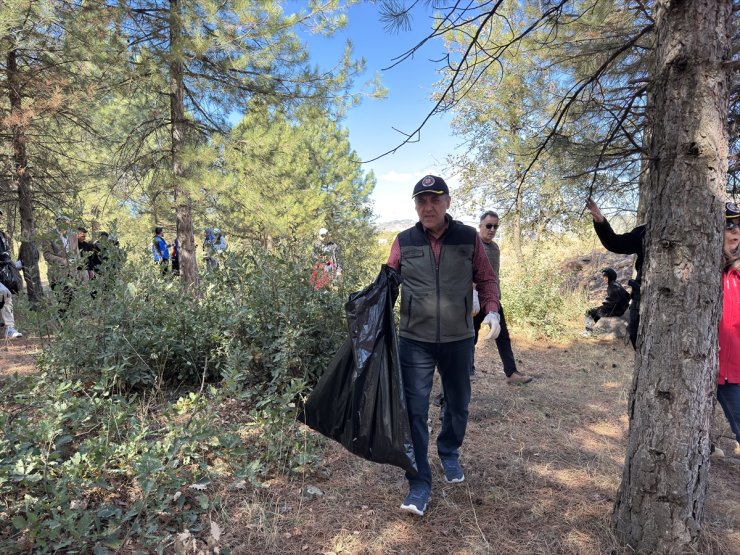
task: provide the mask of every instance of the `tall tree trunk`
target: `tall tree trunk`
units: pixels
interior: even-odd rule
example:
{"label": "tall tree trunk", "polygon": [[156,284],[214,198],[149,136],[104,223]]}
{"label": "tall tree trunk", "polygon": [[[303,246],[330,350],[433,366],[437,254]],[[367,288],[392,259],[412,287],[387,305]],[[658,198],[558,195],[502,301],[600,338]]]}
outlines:
{"label": "tall tree trunk", "polygon": [[652,83],[654,102],[650,155],[651,164],[647,203],[646,259],[642,291],[641,317],[635,373],[628,406],[629,436],[622,481],[613,516],[618,538],[639,554],[696,552],[704,511],[708,474],[709,434],[717,372],[717,326],[721,311],[720,265],[723,222],[723,189],[726,178],[728,148],[725,124],[728,108],[732,0],[655,0],[656,50]]}
{"label": "tall tree trunk", "polygon": [[519,264],[523,264],[522,237],[522,202],[521,193],[517,192],[514,214],[514,219],[512,227],[512,243],[516,258]]}
{"label": "tall tree trunk", "polygon": [[[650,145],[652,138],[652,130],[646,127],[643,131],[642,136],[642,144],[643,154],[641,157],[641,165],[639,178],[638,193],[639,194],[636,218],[637,225],[645,223],[646,219],[648,190],[650,186],[650,169],[651,163],[646,154],[650,149]],[[645,111],[646,110],[648,120],[651,120],[650,112],[652,109],[653,102],[651,98],[652,93],[648,92]]]}
{"label": "tall tree trunk", "polygon": [[185,143],[185,133],[187,124],[184,105],[184,70],[180,45],[181,29],[181,9],[180,0],[170,0],[169,23],[170,50],[171,58],[169,70],[171,110],[171,142],[172,170],[174,185],[174,193],[176,208],[178,251],[181,277],[186,286],[192,287],[197,285],[198,277],[192,221],[192,198],[183,184],[187,174],[182,158],[182,149]]}
{"label": "tall tree trunk", "polygon": [[12,118],[13,178],[18,193],[21,228],[21,245],[19,251],[19,257],[22,263],[28,298],[33,305],[44,296],[40,278],[39,265],[39,252],[35,242],[35,226],[33,210],[33,197],[31,189],[31,176],[27,169],[26,138],[21,122],[22,101],[21,92],[22,85],[17,63],[17,51],[13,49],[7,53],[7,76],[9,96]]}

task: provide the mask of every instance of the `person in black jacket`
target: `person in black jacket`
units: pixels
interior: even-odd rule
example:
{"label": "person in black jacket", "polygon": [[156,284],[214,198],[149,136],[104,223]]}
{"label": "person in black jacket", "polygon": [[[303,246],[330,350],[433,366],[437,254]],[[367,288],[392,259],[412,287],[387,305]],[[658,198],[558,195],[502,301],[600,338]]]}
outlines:
{"label": "person in black jacket", "polygon": [[642,277],[642,269],[644,261],[644,247],[643,242],[646,229],[646,225],[640,225],[625,234],[616,234],[594,201],[590,197],[586,202],[586,207],[593,217],[594,229],[602,244],[607,250],[619,254],[636,254],[635,268],[636,274],[635,278],[627,283],[631,286],[631,298],[628,328],[630,340],[636,350],[637,333],[639,326],[640,286]]}
{"label": "person in black jacket", "polygon": [[599,321],[602,317],[618,317],[624,314],[628,308],[630,297],[629,293],[621,286],[617,280],[617,274],[615,270],[611,268],[603,268],[601,273],[607,286],[607,295],[601,306],[588,309],[586,312],[585,325],[587,334],[591,332],[595,323]]}
{"label": "person in black jacket", "polygon": [[[0,328],[0,337],[7,339],[13,339],[22,337],[22,335],[15,327],[15,323],[11,291],[0,281],[0,324],[3,324]],[[17,264],[12,261],[9,239],[1,229],[0,231],[0,264],[7,264],[17,268]],[[5,213],[0,209],[0,222],[1,224]]]}

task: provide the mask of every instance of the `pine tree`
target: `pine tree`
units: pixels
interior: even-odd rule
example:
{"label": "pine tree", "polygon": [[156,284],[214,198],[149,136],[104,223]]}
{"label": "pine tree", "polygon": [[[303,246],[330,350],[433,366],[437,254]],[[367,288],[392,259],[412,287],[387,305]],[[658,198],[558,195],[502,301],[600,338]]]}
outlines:
{"label": "pine tree", "polygon": [[[176,209],[177,235],[180,247],[180,265],[184,283],[190,286],[197,284],[197,270],[192,222],[193,204],[192,161],[187,152],[208,141],[213,132],[228,132],[228,119],[231,112],[247,110],[254,100],[289,105],[312,103],[327,105],[332,97],[339,97],[361,65],[351,62],[348,53],[333,71],[322,72],[310,66],[307,54],[294,32],[300,26],[309,27],[312,32],[331,33],[345,21],[341,15],[333,15],[330,9],[338,6],[310,2],[305,12],[285,16],[278,2],[253,2],[241,0],[136,0],[119,2],[119,30],[130,46],[131,97],[146,98],[145,109],[121,150],[121,160],[125,167],[138,171],[158,169],[156,164],[167,163],[168,188]],[[167,153],[166,157],[148,156],[155,163],[147,168],[136,167],[132,160],[142,160],[149,149]],[[166,143],[162,134],[163,128],[169,131]]]}

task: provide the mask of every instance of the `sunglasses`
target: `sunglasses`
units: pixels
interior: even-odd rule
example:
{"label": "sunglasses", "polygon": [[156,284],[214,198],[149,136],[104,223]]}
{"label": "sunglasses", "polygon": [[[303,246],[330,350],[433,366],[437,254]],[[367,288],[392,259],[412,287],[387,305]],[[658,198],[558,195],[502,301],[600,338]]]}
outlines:
{"label": "sunglasses", "polygon": [[485,224],[485,228],[489,230],[492,229],[497,229],[499,228],[499,224]]}
{"label": "sunglasses", "polygon": [[726,220],[725,225],[725,230],[733,230],[739,227],[740,227],[740,221],[737,221],[733,219],[734,220]]}

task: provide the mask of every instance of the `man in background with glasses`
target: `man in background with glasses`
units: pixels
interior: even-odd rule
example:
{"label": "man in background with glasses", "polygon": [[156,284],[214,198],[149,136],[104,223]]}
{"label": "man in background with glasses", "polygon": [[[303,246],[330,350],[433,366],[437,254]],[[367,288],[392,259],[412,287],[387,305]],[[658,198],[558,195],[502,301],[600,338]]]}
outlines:
{"label": "man in background with glasses", "polygon": [[[495,341],[503,367],[507,383],[514,384],[525,384],[530,382],[532,378],[518,371],[516,365],[502,305],[499,309],[501,331]],[[487,257],[496,275],[499,292],[501,292],[500,283],[498,283],[500,272],[500,251],[498,245],[493,241],[499,226],[499,217],[497,213],[492,211],[486,211],[480,216],[479,232]],[[481,311],[474,318],[475,339],[476,343],[485,314]]]}

